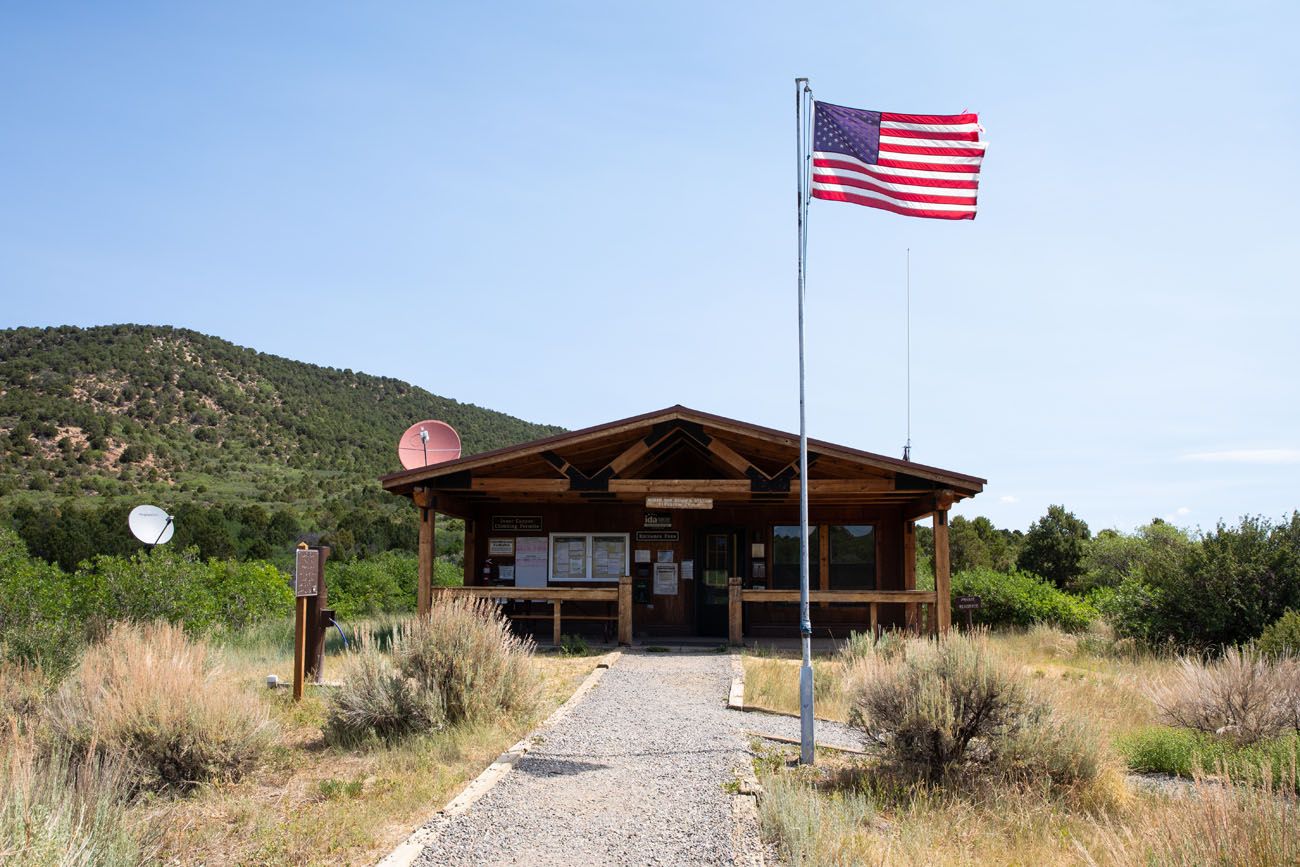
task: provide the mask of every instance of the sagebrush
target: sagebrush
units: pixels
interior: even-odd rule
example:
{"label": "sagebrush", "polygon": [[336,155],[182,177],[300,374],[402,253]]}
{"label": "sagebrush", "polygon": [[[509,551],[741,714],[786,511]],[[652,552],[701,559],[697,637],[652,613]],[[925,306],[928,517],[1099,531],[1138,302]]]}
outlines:
{"label": "sagebrush", "polygon": [[148,625],[117,624],[102,641],[87,648],[80,662],[48,703],[47,719],[55,740],[72,752],[118,757],[128,764],[138,785],[153,789],[187,789],[203,781],[236,779],[271,743],[275,730],[262,701],[224,676],[208,643],[188,638],[180,628],[163,622]]}
{"label": "sagebrush", "polygon": [[910,639],[897,660],[874,656],[859,659],[845,676],[852,704],[850,719],[877,747],[887,765],[935,784],[955,775],[1041,776],[1066,785],[1093,780],[1106,764],[1095,736],[1084,727],[1058,719],[1049,706],[1032,692],[1023,674],[991,652],[985,632],[966,635],[952,634],[944,642]]}
{"label": "sagebrush", "polygon": [[391,659],[368,647],[361,650],[341,688],[331,695],[327,736],[336,740],[354,740],[371,735],[388,738],[511,714],[529,714],[538,700],[540,683],[532,664],[533,641],[515,636],[498,608],[489,601],[453,598],[437,601],[427,616],[397,622],[391,638]]}

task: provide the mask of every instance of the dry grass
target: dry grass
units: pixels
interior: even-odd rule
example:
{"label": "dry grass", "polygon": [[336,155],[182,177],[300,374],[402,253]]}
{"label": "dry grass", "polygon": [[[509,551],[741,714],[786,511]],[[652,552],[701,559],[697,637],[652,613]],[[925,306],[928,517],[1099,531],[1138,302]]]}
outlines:
{"label": "dry grass", "polygon": [[[1263,785],[1242,785],[1224,775],[1173,787],[1171,796],[1132,788],[1115,766],[1105,767],[1088,787],[1054,787],[1041,775],[1025,775],[1019,784],[936,786],[903,783],[882,771],[873,761],[820,752],[816,769],[785,768],[794,751],[783,747],[757,763],[767,796],[760,803],[765,833],[795,865],[839,865],[911,863],[977,865],[1032,864],[1129,865],[1279,865],[1300,863],[1300,805],[1295,794],[1294,767],[1283,781],[1271,781],[1267,769],[1251,779],[1264,778]],[[1034,689],[1055,704],[1062,725],[1081,724],[1111,741],[1154,725],[1158,713],[1146,686],[1175,678],[1179,661],[1167,656],[1135,654],[1102,638],[1065,636],[1049,629],[993,636],[992,651],[1027,674]],[[797,711],[797,694],[763,681],[794,681],[797,659],[746,659],[748,701],[750,672],[758,673],[764,696],[782,710]],[[826,659],[830,679],[840,678],[835,661]]]}
{"label": "dry grass", "polygon": [[1228,867],[1295,865],[1300,857],[1300,814],[1295,800],[1250,787],[1202,783],[1184,797],[1170,798],[1151,794],[1130,796],[1105,811],[1089,810],[1024,787],[1003,787],[996,791],[947,793],[924,789],[897,790],[873,789],[870,784],[844,785],[845,774],[824,766],[817,774],[766,771],[759,776],[766,792],[759,805],[765,836],[774,841],[791,864],[806,867],[817,865],[921,864],[934,865],[1114,865],[1118,867],[1149,867],[1153,865],[1222,865]]}
{"label": "dry grass", "polygon": [[[287,691],[258,688],[269,672],[287,679],[292,665],[288,648],[279,649],[273,639],[228,649],[224,657],[230,675],[267,707],[281,732],[266,759],[235,784],[203,786],[186,798],[143,802],[133,809],[161,829],[162,863],[313,865],[325,863],[373,863],[437,810],[466,783],[572,693],[578,682],[595,667],[597,658],[538,657],[535,661],[542,685],[540,702],[529,714],[482,720],[395,744],[350,751],[326,746],[321,732],[328,713],[321,688],[312,688],[301,703],[293,703]],[[329,654],[325,666],[326,678],[337,678],[345,661],[342,654]]]}
{"label": "dry grass", "polygon": [[33,735],[20,731],[15,718],[10,717],[0,737],[0,863],[14,867],[81,867],[133,867],[151,861],[153,835],[142,821],[129,819],[126,806],[130,788],[127,772],[121,763],[104,760],[93,753],[74,757],[64,749],[42,750]]}
{"label": "dry grass", "polygon": [[[1103,636],[1075,636],[1047,626],[1021,632],[995,634],[990,650],[1031,677],[1038,692],[1066,713],[1075,710],[1090,716],[1101,734],[1108,739],[1149,727],[1157,722],[1157,711],[1146,692],[1149,684],[1168,676],[1174,666],[1174,659],[1147,654],[1093,652],[1091,642],[1098,641],[1110,648],[1115,644]],[[798,657],[796,651],[779,656],[744,656],[745,704],[783,713],[798,713]],[[814,658],[815,711],[818,716],[847,723],[849,710],[841,685],[845,667],[838,654],[824,654]]]}
{"label": "dry grass", "polygon": [[161,623],[146,626],[118,624],[103,641],[86,649],[79,664],[47,704],[47,720],[54,739],[73,754],[94,752],[126,763],[142,788],[185,789],[210,780],[233,780],[258,759],[275,735],[265,706],[224,676],[211,648],[206,642],[189,639],[179,627]]}

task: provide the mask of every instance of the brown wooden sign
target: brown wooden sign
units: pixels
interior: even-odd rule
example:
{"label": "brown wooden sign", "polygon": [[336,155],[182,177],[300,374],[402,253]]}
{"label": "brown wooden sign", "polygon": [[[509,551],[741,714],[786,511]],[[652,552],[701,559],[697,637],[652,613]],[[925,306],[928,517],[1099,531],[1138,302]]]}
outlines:
{"label": "brown wooden sign", "polygon": [[295,570],[295,597],[313,597],[319,594],[320,551],[315,549],[298,549],[296,553]]}
{"label": "brown wooden sign", "polygon": [[957,596],[954,601],[956,610],[965,611],[977,610],[982,607],[982,599],[978,596]]}
{"label": "brown wooden sign", "polygon": [[696,509],[707,510],[713,508],[713,499],[701,497],[659,496],[647,496],[645,505],[649,509]]}
{"label": "brown wooden sign", "polygon": [[491,532],[523,533],[541,533],[543,528],[543,521],[541,516],[519,516],[500,515],[491,517]]}

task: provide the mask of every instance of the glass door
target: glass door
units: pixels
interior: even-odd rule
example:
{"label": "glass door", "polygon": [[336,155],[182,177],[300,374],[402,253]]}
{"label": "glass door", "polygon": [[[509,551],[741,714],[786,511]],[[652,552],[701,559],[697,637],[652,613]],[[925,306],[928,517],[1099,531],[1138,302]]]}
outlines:
{"label": "glass door", "polygon": [[708,636],[723,636],[727,635],[728,601],[728,584],[730,576],[739,575],[739,534],[733,530],[706,530],[697,535],[697,565],[699,573],[696,596],[697,608],[697,634]]}

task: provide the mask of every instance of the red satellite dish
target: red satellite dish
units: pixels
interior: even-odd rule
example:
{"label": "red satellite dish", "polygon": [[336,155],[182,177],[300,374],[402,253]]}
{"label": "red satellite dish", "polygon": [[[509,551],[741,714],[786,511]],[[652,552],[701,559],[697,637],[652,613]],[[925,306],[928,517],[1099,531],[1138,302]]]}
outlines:
{"label": "red satellite dish", "polygon": [[415,424],[406,430],[399,440],[398,449],[399,459],[404,469],[415,469],[457,459],[461,456],[461,441],[457,432],[447,423],[437,420],[425,420]]}

